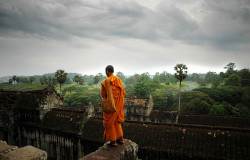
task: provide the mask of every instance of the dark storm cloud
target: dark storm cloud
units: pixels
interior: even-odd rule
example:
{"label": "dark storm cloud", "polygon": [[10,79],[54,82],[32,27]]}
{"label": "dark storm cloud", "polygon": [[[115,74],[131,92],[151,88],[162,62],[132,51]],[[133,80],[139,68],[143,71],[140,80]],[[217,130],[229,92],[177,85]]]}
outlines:
{"label": "dark storm cloud", "polygon": [[180,40],[186,43],[199,44],[208,44],[217,47],[221,46],[222,48],[228,45],[236,45],[239,43],[250,43],[250,18],[249,1],[204,1],[202,8],[203,12],[209,12],[199,21],[193,19],[186,11],[179,8],[178,4],[170,4],[166,2],[161,3],[155,10],[148,9],[135,2],[127,1],[122,2],[112,1],[101,1],[97,2],[87,1],[30,1],[20,0],[16,1],[10,0],[1,1],[0,16],[0,24],[1,34],[9,34],[13,31],[21,31],[33,35],[50,38],[61,39],[66,39],[73,35],[83,37],[90,37],[104,39],[108,39],[111,37],[125,37],[143,39],[151,41],[166,40]]}
{"label": "dark storm cloud", "polygon": [[[207,69],[212,66],[219,68],[231,61],[238,63],[241,67],[249,67],[249,63],[250,35],[250,4],[249,0],[223,0],[219,1],[211,0],[165,0],[160,2],[157,0],[150,0],[151,3],[146,4],[147,0],[128,0],[124,1],[110,0],[101,0],[97,1],[89,0],[34,0],[30,1],[26,0],[0,0],[0,50],[1,58],[0,60],[1,68],[6,68],[0,74],[5,75],[8,73],[36,74],[38,70],[41,73],[54,71],[57,67],[68,69],[74,72],[84,72],[78,68],[84,67],[86,71],[95,66],[99,67],[107,64],[102,59],[119,62],[117,65],[121,66],[130,72],[135,68],[141,71],[147,71],[154,68],[161,69],[167,64],[169,68],[178,63],[183,63],[192,64],[194,70],[202,66]],[[7,67],[9,63],[15,65]],[[152,7],[152,3],[158,3]]]}

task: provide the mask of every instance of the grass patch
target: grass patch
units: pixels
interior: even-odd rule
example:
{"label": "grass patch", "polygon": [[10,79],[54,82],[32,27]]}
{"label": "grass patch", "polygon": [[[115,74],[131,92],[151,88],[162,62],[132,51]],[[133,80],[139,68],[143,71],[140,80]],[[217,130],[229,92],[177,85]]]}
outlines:
{"label": "grass patch", "polygon": [[8,91],[28,91],[37,90],[41,90],[47,87],[45,86],[47,85],[42,85],[39,83],[36,83],[32,84],[0,84],[0,89]]}

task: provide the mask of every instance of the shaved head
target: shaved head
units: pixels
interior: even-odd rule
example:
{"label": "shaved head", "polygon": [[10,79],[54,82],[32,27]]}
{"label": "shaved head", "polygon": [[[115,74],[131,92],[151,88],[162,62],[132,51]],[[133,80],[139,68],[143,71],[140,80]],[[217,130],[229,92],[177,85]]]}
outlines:
{"label": "shaved head", "polygon": [[109,73],[114,73],[114,67],[112,65],[108,65],[105,70],[106,71],[111,72]]}

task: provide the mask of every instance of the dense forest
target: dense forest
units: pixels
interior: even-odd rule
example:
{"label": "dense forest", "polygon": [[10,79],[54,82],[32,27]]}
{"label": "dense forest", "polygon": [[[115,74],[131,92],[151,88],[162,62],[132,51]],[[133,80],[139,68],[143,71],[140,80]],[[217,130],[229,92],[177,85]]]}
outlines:
{"label": "dense forest", "polygon": [[[137,74],[130,76],[126,76],[121,72],[117,72],[116,76],[121,78],[125,88],[126,93],[126,97],[135,96],[142,98],[147,98],[152,95],[154,103],[154,109],[171,110],[178,110],[180,105],[180,111],[186,113],[212,114],[235,115],[250,116],[250,73],[249,69],[235,70],[236,65],[234,63],[230,63],[224,67],[225,71],[218,74],[214,72],[208,72],[205,74],[193,73],[189,75],[187,65],[179,64],[175,66],[176,74],[171,74],[165,71],[161,73],[158,72],[153,75],[149,75],[149,73]],[[9,83],[4,83],[0,84],[0,89],[9,90],[24,90],[41,89],[47,87],[55,87],[64,99],[64,105],[78,107],[84,105],[92,104],[96,106],[99,105],[101,97],[100,93],[101,81],[107,77],[103,74],[99,73],[96,75],[83,75],[75,73],[66,73],[62,70],[58,70],[56,73],[39,76],[23,77],[14,76],[9,79]]]}

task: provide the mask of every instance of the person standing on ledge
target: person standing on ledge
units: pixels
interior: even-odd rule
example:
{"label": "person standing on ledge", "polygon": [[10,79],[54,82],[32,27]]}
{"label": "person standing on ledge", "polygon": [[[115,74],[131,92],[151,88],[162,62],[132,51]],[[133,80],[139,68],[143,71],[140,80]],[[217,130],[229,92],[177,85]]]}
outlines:
{"label": "person standing on ledge", "polygon": [[108,97],[112,97],[108,99],[110,99],[114,105],[114,112],[107,112],[103,111],[103,124],[105,129],[104,134],[104,140],[109,141],[110,141],[109,145],[113,146],[117,146],[117,143],[122,144],[124,143],[123,137],[123,133],[121,125],[124,121],[124,110],[123,112],[124,103],[125,91],[122,82],[120,78],[113,75],[114,71],[114,69],[112,65],[108,65],[105,70],[106,72],[107,77],[106,79],[102,81],[101,94],[104,102]]}

